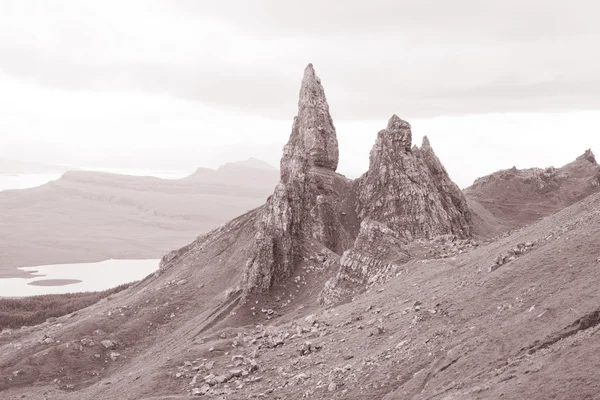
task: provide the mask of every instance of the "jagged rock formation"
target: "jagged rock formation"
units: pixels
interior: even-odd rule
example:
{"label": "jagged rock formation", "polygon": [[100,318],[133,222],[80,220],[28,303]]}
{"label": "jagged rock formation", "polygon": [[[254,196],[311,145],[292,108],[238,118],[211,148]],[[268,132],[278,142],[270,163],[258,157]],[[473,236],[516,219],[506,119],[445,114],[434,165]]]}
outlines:
{"label": "jagged rock formation", "polygon": [[334,251],[340,251],[350,243],[336,214],[334,197],[340,195],[335,189],[338,185],[347,186],[348,182],[342,176],[335,173],[338,163],[338,146],[336,134],[323,88],[310,63],[305,71],[301,86],[298,107],[298,114],[295,118],[290,139],[284,149],[281,165],[281,179],[273,194],[268,200],[259,221],[255,252],[246,265],[243,285],[246,293],[256,291],[266,291],[275,283],[283,281],[291,275],[295,267],[302,260],[305,241],[314,239]]}
{"label": "jagged rock formation", "polygon": [[[324,91],[319,78],[316,74],[311,63],[305,69],[300,91],[298,106],[298,114],[295,118],[290,139],[285,148],[281,164],[282,171],[289,167],[293,167],[292,161],[294,157],[301,159],[305,158],[304,162],[311,166],[322,167],[334,171],[338,168],[339,154],[336,132],[332,119],[329,112],[329,108]],[[283,173],[281,178],[285,180]]]}
{"label": "jagged rock formation", "polygon": [[412,136],[410,124],[394,115],[389,121],[387,128],[379,132],[376,143],[371,152],[369,170],[358,182],[359,191],[358,212],[360,218],[371,218],[385,223],[408,240],[425,237],[429,238],[443,234],[455,234],[461,237],[468,237],[471,231],[469,210],[460,189],[453,183],[425,137],[421,149],[412,148]]}
{"label": "jagged rock formation", "polygon": [[380,131],[371,153],[369,171],[356,181],[358,196],[356,207],[358,216],[362,223],[354,247],[342,255],[338,274],[327,282],[319,298],[322,304],[331,304],[349,297],[368,285],[383,280],[392,275],[410,258],[406,244],[415,239],[429,239],[442,235],[453,235],[459,238],[468,238],[471,234],[471,215],[465,199],[459,188],[453,183],[425,137],[421,148],[412,145],[412,134],[410,124],[395,115],[389,120],[387,128]]}
{"label": "jagged rock formation", "polygon": [[401,265],[410,259],[405,239],[400,233],[389,228],[386,224],[370,219],[364,219],[361,224],[359,234],[352,249],[345,251],[339,261],[338,273],[326,282],[319,296],[319,302],[324,305],[330,305],[348,298],[375,283],[384,282],[398,271]]}
{"label": "jagged rock formation", "polygon": [[[284,150],[281,162],[281,180],[262,211],[258,223],[255,247],[246,265],[242,285],[245,299],[249,294],[267,291],[275,284],[285,282],[302,262],[315,255],[313,248],[325,247],[341,257],[339,279],[330,282],[328,286],[336,299],[341,298],[341,291],[336,282],[343,286],[344,276],[354,276],[350,280],[353,286],[360,289],[388,265],[403,263],[408,259],[404,244],[415,239],[451,234],[461,238],[469,237],[471,232],[470,213],[462,193],[450,178],[425,137],[421,150],[412,144],[412,132],[409,124],[394,115],[389,121],[388,127],[380,132],[371,154],[369,171],[360,178],[353,182],[336,173],[339,156],[336,134],[323,88],[313,68],[310,64],[305,71],[300,91],[298,110],[289,141]],[[332,296],[324,295],[324,302],[334,301]],[[351,269],[362,273],[348,273]]]}
{"label": "jagged rock formation", "polygon": [[581,161],[582,160],[586,160],[593,164],[597,164],[596,158],[591,149],[588,149],[580,156],[575,160]]}

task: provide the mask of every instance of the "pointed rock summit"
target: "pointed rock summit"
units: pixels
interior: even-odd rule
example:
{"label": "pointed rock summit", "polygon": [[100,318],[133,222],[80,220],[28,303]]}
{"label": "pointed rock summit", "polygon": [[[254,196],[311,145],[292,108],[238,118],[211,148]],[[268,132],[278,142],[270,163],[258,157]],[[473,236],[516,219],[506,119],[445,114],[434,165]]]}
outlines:
{"label": "pointed rock summit", "polygon": [[295,117],[290,138],[284,149],[281,164],[281,179],[273,194],[268,200],[259,219],[254,251],[246,266],[244,277],[244,288],[245,296],[253,292],[262,292],[270,289],[273,285],[286,279],[292,274],[295,268],[304,258],[307,241],[315,241],[335,251],[341,251],[351,243],[340,223],[338,214],[335,210],[337,193],[333,188],[345,185],[347,180],[335,172],[338,164],[339,154],[335,127],[329,113],[329,108],[323,88],[313,67],[310,63],[305,70],[300,90],[298,106],[298,115]]}
{"label": "pointed rock summit", "polygon": [[311,63],[305,69],[300,91],[298,105],[298,113],[294,120],[291,137],[284,150],[284,155],[281,161],[281,167],[282,173],[287,173],[294,157],[305,158],[308,166],[320,167],[334,171],[337,169],[339,158],[338,142],[334,125],[329,112],[329,108],[323,87]]}
{"label": "pointed rock summit", "polygon": [[412,145],[412,131],[409,123],[394,115],[389,120],[386,128],[380,131],[371,153],[369,170],[359,179],[352,181],[336,173],[339,157],[336,133],[323,87],[311,64],[305,69],[299,95],[298,113],[294,120],[290,137],[284,149],[281,161],[281,180],[257,217],[257,232],[244,270],[242,299],[246,301],[251,294],[264,292],[286,282],[299,267],[314,269],[313,260],[321,260],[334,274],[337,270],[336,278],[328,282],[321,296],[323,303],[328,304],[339,300],[355,290],[359,290],[374,276],[378,277],[408,260],[407,244],[416,239],[431,239],[436,236],[450,234],[460,238],[468,238],[471,233],[471,215],[461,191],[451,180],[425,137],[421,149]]}
{"label": "pointed rock summit", "polygon": [[464,238],[469,236],[471,231],[470,213],[461,191],[450,179],[445,169],[433,151],[428,139],[424,137],[422,149],[412,149],[412,134],[410,124],[394,115],[389,121],[386,129],[381,130],[378,134],[376,143],[371,152],[369,171],[359,179],[357,212],[361,219],[369,218],[385,223],[408,240],[419,238],[431,238],[436,235],[454,234]]}
{"label": "pointed rock summit", "polygon": [[594,154],[591,149],[587,149],[582,155],[577,158],[577,160],[584,160],[588,161],[593,164],[597,164],[597,162]]}

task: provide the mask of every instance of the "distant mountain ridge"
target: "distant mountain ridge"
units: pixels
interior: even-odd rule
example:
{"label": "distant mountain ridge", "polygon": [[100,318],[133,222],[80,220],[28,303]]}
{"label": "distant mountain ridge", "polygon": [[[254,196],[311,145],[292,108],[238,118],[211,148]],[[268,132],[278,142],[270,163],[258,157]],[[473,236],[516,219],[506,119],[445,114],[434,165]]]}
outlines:
{"label": "distant mountain ridge", "polygon": [[4,237],[3,250],[0,254],[0,276],[10,276],[17,272],[13,267],[60,263],[97,261],[113,258],[159,258],[170,250],[183,246],[201,233],[210,230],[232,218],[262,204],[272,191],[279,177],[277,170],[257,160],[228,163],[217,170],[203,169],[187,177],[179,179],[165,179],[149,176],[135,176],[93,171],[67,171],[58,179],[36,188],[0,192],[0,237]]}
{"label": "distant mountain ridge", "polygon": [[278,169],[270,164],[264,161],[251,157],[246,160],[234,162],[230,162],[222,165],[217,170],[232,168],[249,168],[263,170],[273,171],[277,171]]}

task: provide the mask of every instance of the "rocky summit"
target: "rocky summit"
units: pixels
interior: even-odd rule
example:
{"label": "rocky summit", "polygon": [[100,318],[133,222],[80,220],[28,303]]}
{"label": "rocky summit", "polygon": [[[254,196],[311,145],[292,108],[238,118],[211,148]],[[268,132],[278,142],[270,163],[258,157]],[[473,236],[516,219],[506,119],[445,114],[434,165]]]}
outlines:
{"label": "rocky summit", "polygon": [[471,215],[464,196],[460,190],[450,179],[446,171],[434,152],[426,136],[423,140],[422,148],[412,147],[412,134],[410,124],[394,115],[389,121],[387,128],[380,131],[370,156],[370,164],[368,172],[356,182],[358,195],[356,210],[361,221],[368,218],[381,222],[409,241],[418,238],[431,238],[438,235],[455,234],[460,237],[469,237],[471,233]]}
{"label": "rocky summit", "polygon": [[598,399],[600,335],[598,284],[600,273],[600,169],[591,150],[561,168],[507,169],[479,179],[462,192],[451,180],[426,136],[420,147],[413,144],[411,125],[394,114],[379,133],[370,155],[369,170],[354,181],[336,173],[339,155],[336,133],[322,83],[310,64],[302,80],[297,113],[281,162],[279,182],[265,204],[222,225],[164,256],[156,273],[87,307],[22,329],[0,329],[0,399],[100,400],[262,399],[385,399],[443,400],[462,399]]}
{"label": "rocky summit", "polygon": [[[252,257],[247,261],[242,288],[244,294],[268,291],[273,284],[285,282],[303,261],[317,255],[315,249],[325,248],[333,254],[332,262],[343,269],[348,266],[342,262],[357,254],[365,255],[361,262],[352,261],[355,268],[382,262],[390,251],[394,251],[416,238],[432,238],[440,235],[453,234],[464,239],[471,235],[471,215],[462,192],[450,179],[426,138],[421,149],[412,146],[412,134],[410,124],[394,115],[390,118],[387,128],[380,131],[371,153],[369,170],[359,179],[352,181],[335,172],[339,157],[338,142],[323,87],[311,64],[307,66],[301,86],[297,115],[294,120],[291,136],[284,150],[281,162],[281,180],[260,214]],[[380,236],[394,244],[395,250],[371,251],[381,246]],[[335,284],[330,283],[327,287],[331,290]]]}
{"label": "rocky summit", "polygon": [[281,179],[259,216],[257,227],[256,243],[251,257],[246,264],[243,286],[244,293],[269,290],[273,284],[288,279],[305,255],[304,247],[311,241],[316,241],[335,251],[341,251],[349,245],[349,238],[341,224],[338,200],[347,192],[346,188],[350,183],[342,176],[335,173],[338,163],[338,144],[336,134],[323,88],[312,66],[308,65],[305,71],[301,86],[298,107],[298,114],[294,119],[291,136],[285,147],[281,163]]}

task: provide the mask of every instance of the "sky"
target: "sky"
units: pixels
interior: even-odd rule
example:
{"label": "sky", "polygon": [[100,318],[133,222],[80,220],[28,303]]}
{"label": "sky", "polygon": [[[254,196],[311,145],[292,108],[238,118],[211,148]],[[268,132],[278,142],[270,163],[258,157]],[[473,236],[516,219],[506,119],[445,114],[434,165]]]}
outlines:
{"label": "sky", "polygon": [[343,2],[260,0],[224,0],[218,1],[170,0],[38,1],[0,0],[0,158],[80,166],[194,171],[197,166],[216,167],[228,161],[257,157],[277,166],[296,112],[299,86],[305,66],[312,62],[324,85],[340,143],[340,172],[354,178],[367,169],[369,152],[377,134],[393,113],[410,122],[416,143],[426,134],[453,179],[464,188],[476,178],[502,168],[563,165],[590,148],[600,150],[600,23],[600,3],[590,0],[531,0],[475,1],[347,0]]}

